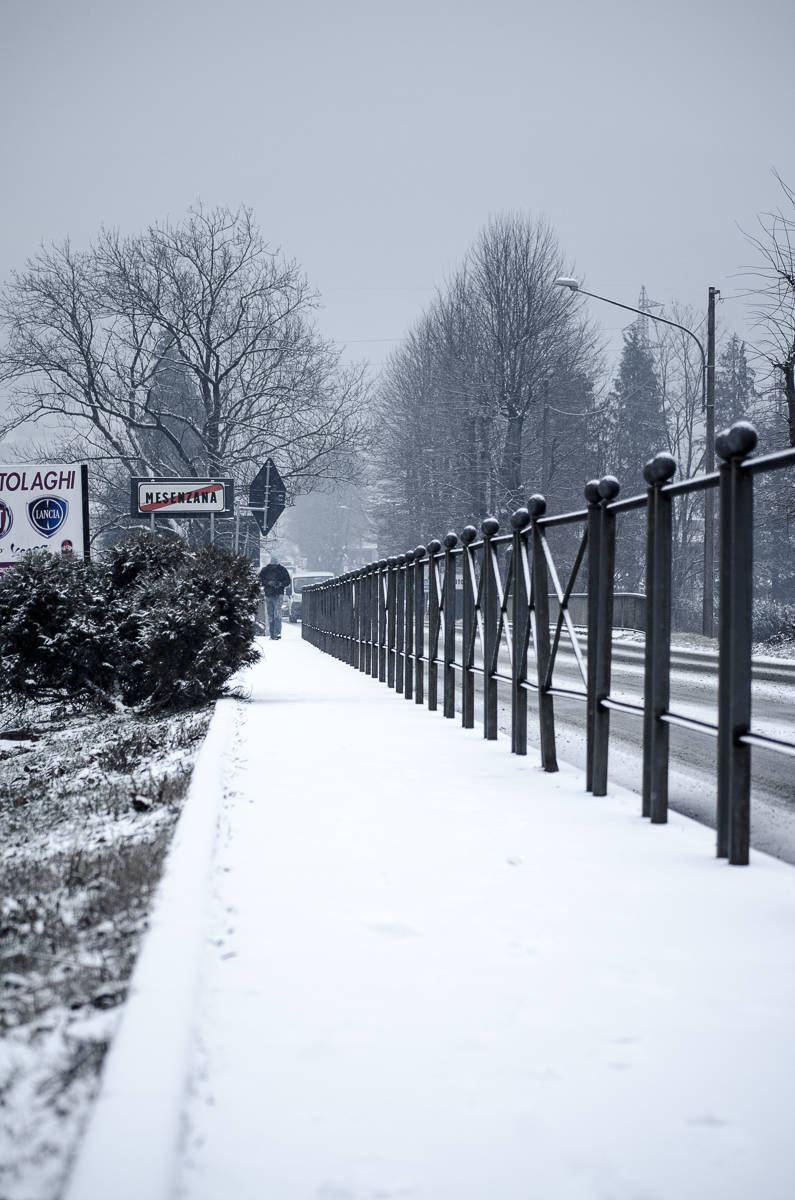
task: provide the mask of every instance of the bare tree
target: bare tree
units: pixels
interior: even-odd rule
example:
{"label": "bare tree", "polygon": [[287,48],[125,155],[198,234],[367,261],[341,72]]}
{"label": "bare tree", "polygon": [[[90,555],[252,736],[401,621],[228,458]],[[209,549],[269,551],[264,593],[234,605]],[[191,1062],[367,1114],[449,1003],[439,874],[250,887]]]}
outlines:
{"label": "bare tree", "polygon": [[761,283],[751,291],[755,301],[754,316],[764,338],[758,349],[781,382],[787,410],[789,444],[795,447],[795,191],[775,171],[775,176],[783,193],[783,201],[779,208],[761,215],[758,219],[760,233],[749,237],[750,244],[757,250],[760,260],[753,273]]}
{"label": "bare tree", "polygon": [[567,267],[549,226],[516,214],[495,219],[483,230],[463,264],[390,360],[382,379],[379,401],[382,477],[390,483],[382,501],[381,528],[389,527],[401,542],[423,521],[426,532],[490,513],[505,517],[531,491],[550,484],[556,457],[562,469],[576,469],[562,446],[567,421],[575,420],[581,433],[574,443],[586,447],[582,419],[593,402],[594,346],[590,328],[579,318],[568,294],[554,287],[554,281]]}
{"label": "bare tree", "polygon": [[361,369],[340,367],[338,352],[318,335],[311,320],[315,299],[297,266],[266,245],[249,209],[198,209],[179,224],[162,223],[131,239],[104,229],[90,250],[78,252],[68,243],[44,248],[6,288],[0,300],[0,318],[8,336],[0,357],[0,378],[12,387],[13,401],[4,430],[49,417],[81,436],[87,454],[113,460],[123,473],[230,474],[243,484],[267,455],[274,455],[293,491],[308,490],[315,482],[347,473],[366,433],[366,387]]}
{"label": "bare tree", "polygon": [[581,360],[593,344],[587,326],[573,317],[570,293],[554,286],[554,281],[567,268],[552,230],[543,222],[532,222],[513,215],[493,220],[480,236],[467,262],[471,323],[476,332],[482,377],[491,410],[499,418],[501,435],[497,471],[498,502],[503,511],[518,502],[525,481],[522,450],[525,425],[531,414],[542,415],[543,391],[556,372]]}

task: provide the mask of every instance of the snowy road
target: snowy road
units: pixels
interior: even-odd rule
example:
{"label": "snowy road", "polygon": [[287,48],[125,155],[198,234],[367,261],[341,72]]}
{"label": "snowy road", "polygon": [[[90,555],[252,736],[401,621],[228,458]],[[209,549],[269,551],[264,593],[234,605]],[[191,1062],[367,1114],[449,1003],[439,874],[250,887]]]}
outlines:
{"label": "snowy road", "polygon": [[[752,757],[752,845],[795,865],[795,761],[790,757],[755,748]],[[716,800],[716,739],[675,726],[671,728],[670,807],[714,828]],[[784,663],[778,665],[779,679],[754,678],[753,686],[753,728],[769,736],[792,740],[795,727],[795,688]],[[717,669],[706,657],[703,671],[695,670],[692,664],[671,670],[671,709],[713,723],[717,718]],[[609,780],[635,790],[640,790],[639,763],[642,747],[642,722],[633,716],[613,710],[610,717]],[[585,770],[586,750],[583,703],[559,697],[554,698],[558,752],[562,759]],[[615,645],[611,694],[642,705],[643,689],[642,646],[626,647]],[[583,687],[573,654],[562,645],[554,679],[560,687]],[[510,737],[510,705],[504,700],[508,688],[500,688],[500,729]],[[534,746],[538,742],[535,693],[530,693],[529,739]]]}
{"label": "snowy road", "polygon": [[248,676],[252,700],[220,704],[180,828],[120,1033],[110,1052],[100,1098],[66,1200],[502,1200],[746,1200],[751,1194],[782,1200],[792,1195],[790,1138],[795,1099],[795,940],[795,871],[757,853],[748,869],[715,861],[711,831],[680,816],[654,829],[638,817],[637,796],[620,790],[594,801],[574,768],[546,777],[531,754],[526,760],[413,704],[308,646],[289,628]]}
{"label": "snowy road", "polygon": [[[752,802],[751,845],[795,865],[795,764],[792,757],[755,747],[752,757]],[[670,730],[669,804],[672,809],[715,828],[717,739],[673,725]],[[789,660],[755,658],[752,686],[754,732],[791,742],[795,728],[795,668]],[[673,645],[670,708],[681,715],[716,724],[718,678],[716,653]],[[642,723],[638,717],[614,710],[610,717],[609,780],[639,792],[641,787],[639,765],[642,752]],[[644,689],[643,636],[619,631],[613,641],[612,696],[642,706]],[[554,697],[556,736],[559,758],[586,770],[585,704],[579,700],[558,696]],[[556,658],[554,686],[584,691],[585,686],[565,633]],[[498,715],[500,732],[510,739],[511,722],[510,687],[501,681],[498,685]],[[536,692],[528,692],[528,740],[538,746]],[[476,675],[476,726],[482,721],[482,676]],[[503,640],[500,647],[498,669],[509,678],[511,669]],[[456,676],[457,706],[460,713],[460,676]],[[585,657],[585,632],[580,630],[580,649]],[[476,642],[475,663],[482,667],[480,648]],[[457,636],[457,654],[460,662],[462,640]],[[530,675],[536,670],[531,656]]]}

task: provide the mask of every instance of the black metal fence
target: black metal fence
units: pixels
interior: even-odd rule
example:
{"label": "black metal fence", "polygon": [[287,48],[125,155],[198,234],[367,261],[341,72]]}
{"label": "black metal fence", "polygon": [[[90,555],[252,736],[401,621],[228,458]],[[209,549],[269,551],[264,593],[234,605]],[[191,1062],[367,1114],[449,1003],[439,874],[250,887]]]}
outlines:
{"label": "black metal fence", "polygon": [[[670,725],[677,725],[717,739],[717,854],[733,864],[748,864],[752,746],[795,756],[795,744],[755,733],[751,720],[753,477],[795,465],[795,449],[752,458],[758,436],[749,422],[739,422],[716,437],[719,471],[672,483],[676,465],[671,455],[660,453],[644,467],[647,493],[619,500],[619,482],[610,475],[585,486],[585,510],[547,516],[545,499],[537,494],[511,516],[511,533],[501,533],[495,518],[417,547],[303,591],[302,634],[310,643],[396,689],[406,698],[436,711],[441,700],[444,717],[455,717],[457,696],[464,728],[474,728],[476,679],[482,680],[484,737],[498,738],[498,684],[511,690],[511,751],[527,753],[528,692],[536,692],[542,765],[546,771],[557,771],[554,697],[576,698],[584,705],[587,749],[586,788],[598,796],[606,794],[611,710],[627,711],[643,722],[642,814],[658,824],[667,821]],[[719,490],[718,722],[699,720],[670,708],[672,578],[672,504],[677,496],[714,488]],[[633,703],[611,694],[615,590],[616,517],[633,510],[645,512],[645,659],[642,703]],[[550,529],[573,526],[577,541],[567,580],[562,583],[548,537]],[[571,644],[579,680],[577,687],[556,687],[552,676],[562,639]],[[572,601],[580,575],[584,584],[585,631],[572,618]],[[550,596],[556,613],[551,621]]]}

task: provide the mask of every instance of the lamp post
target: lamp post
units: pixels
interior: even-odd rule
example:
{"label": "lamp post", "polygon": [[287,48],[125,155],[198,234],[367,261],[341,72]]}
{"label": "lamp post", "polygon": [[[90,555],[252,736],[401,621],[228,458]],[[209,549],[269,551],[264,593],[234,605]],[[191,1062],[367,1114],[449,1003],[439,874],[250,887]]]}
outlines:
{"label": "lamp post", "polygon": [[[715,426],[714,417],[715,327],[715,301],[720,292],[715,288],[710,286],[708,297],[708,330],[707,351],[693,331],[677,322],[585,290],[577,279],[561,276],[554,281],[554,285],[601,301],[677,329],[690,337],[697,345],[701,360],[702,406],[706,419],[705,470],[709,473],[713,472],[715,463],[714,454]],[[704,560],[704,582],[702,612],[702,634],[712,638],[714,631],[714,495],[711,488],[705,491]]]}

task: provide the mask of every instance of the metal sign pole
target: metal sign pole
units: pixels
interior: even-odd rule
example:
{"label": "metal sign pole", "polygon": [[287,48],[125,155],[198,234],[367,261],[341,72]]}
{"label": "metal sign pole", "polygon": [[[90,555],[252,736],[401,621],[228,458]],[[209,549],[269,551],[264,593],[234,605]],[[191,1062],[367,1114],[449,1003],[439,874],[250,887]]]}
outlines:
{"label": "metal sign pole", "polygon": [[210,513],[210,540],[211,544],[215,544],[215,513]]}
{"label": "metal sign pole", "polygon": [[270,497],[270,487],[271,465],[270,459],[266,464],[266,470],[265,493],[264,506],[265,524],[267,524],[267,520]]}
{"label": "metal sign pole", "polygon": [[88,476],[88,466],[85,464],[81,464],[81,494],[83,525],[83,557],[86,562],[90,561],[89,505]]}
{"label": "metal sign pole", "polygon": [[234,552],[237,556],[239,552],[240,517],[240,511],[239,507],[236,507],[235,512],[235,522],[234,545]]}

